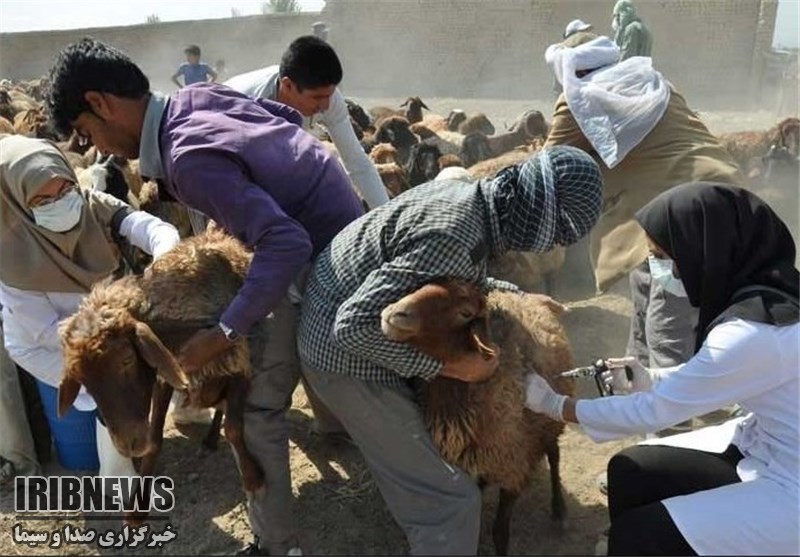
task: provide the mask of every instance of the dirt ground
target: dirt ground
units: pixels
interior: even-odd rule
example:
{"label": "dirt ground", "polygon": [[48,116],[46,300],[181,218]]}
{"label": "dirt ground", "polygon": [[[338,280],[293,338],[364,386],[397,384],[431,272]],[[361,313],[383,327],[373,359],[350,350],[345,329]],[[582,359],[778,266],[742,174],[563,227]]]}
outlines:
{"label": "dirt ground", "polygon": [[[408,550],[404,537],[388,512],[358,450],[346,441],[321,438],[311,431],[311,414],[304,392],[299,387],[290,413],[293,486],[296,500],[294,512],[305,554],[405,554]],[[169,420],[160,461],[160,472],[175,479],[176,507],[168,516],[178,537],[163,548],[136,548],[136,553],[185,554],[230,554],[251,539],[243,497],[232,454],[223,443],[217,452],[205,453],[199,446],[207,427],[199,425],[177,427]],[[550,491],[546,466],[542,466],[534,482],[517,503],[512,524],[511,554],[539,555],[592,555],[599,536],[607,526],[606,500],[596,487],[596,478],[615,452],[639,439],[596,445],[574,427],[569,427],[561,439],[561,473],[568,509],[568,522],[562,532],[549,519]],[[627,281],[620,281],[611,292],[595,298],[576,278],[574,271],[564,270],[556,295],[572,308],[563,318],[578,363],[587,364],[599,357],[622,355],[626,344],[631,304],[627,297]],[[437,99],[427,102],[431,109],[444,115],[454,106],[469,111],[482,110],[495,120],[499,132],[525,109],[538,108],[547,114],[551,104],[476,100]],[[54,553],[46,547],[32,548],[12,542],[11,532],[17,521],[13,509],[13,492],[0,492],[0,555],[37,555]],[[765,129],[778,120],[768,113],[736,113],[722,112],[703,115],[716,133],[741,129]],[[494,554],[490,531],[496,505],[497,491],[490,488],[485,492],[480,554]],[[68,520],[22,521],[26,529],[52,530],[68,523],[101,529],[120,528],[118,523],[87,523],[79,515]],[[92,545],[69,545],[57,553],[82,555],[117,552]],[[360,99],[367,107],[378,103],[396,105],[402,99]],[[595,396],[594,387],[589,379],[579,386],[582,396]],[[153,525],[163,530],[163,521]]]}

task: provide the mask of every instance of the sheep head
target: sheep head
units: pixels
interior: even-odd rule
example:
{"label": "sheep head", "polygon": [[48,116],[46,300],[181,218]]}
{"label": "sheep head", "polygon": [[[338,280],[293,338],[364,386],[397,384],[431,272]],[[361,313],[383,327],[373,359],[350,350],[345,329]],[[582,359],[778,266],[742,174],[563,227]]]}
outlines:
{"label": "sheep head", "polygon": [[377,143],[390,143],[398,149],[408,148],[418,142],[418,138],[411,132],[409,121],[405,118],[398,116],[392,116],[382,120],[377,129],[374,138]]}
{"label": "sheep head", "polygon": [[421,99],[420,97],[414,96],[406,99],[400,106],[402,107],[406,107],[405,115],[409,122],[413,124],[421,121],[423,118],[422,108],[429,110],[429,109]]}
{"label": "sheep head", "polygon": [[489,328],[489,318],[486,298],[477,285],[458,280],[443,280],[428,284],[385,308],[381,314],[381,326],[384,333],[391,340],[410,344],[426,355],[443,362],[448,362],[466,353],[477,352],[487,359],[498,356],[492,345]]}
{"label": "sheep head", "polygon": [[151,401],[156,380],[160,378],[179,390],[188,387],[188,380],[175,359],[148,325],[134,318],[128,310],[119,308],[98,308],[85,303],[78,312],[63,322],[60,331],[65,357],[65,373],[59,388],[59,415],[63,415],[73,403],[82,385],[95,400],[117,450],[124,456],[139,457],[150,452],[149,436]]}
{"label": "sheep head", "polygon": [[441,156],[441,152],[437,146],[422,143],[412,146],[409,159],[406,170],[407,170],[411,187],[430,181],[436,178],[440,170],[438,161]]}

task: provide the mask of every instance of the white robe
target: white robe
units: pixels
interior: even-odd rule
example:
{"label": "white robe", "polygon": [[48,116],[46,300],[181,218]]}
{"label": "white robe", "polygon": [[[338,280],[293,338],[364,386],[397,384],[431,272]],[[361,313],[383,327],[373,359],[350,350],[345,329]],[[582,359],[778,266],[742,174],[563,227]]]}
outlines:
{"label": "white robe", "polygon": [[736,319],[719,325],[712,330],[700,351],[688,362],[656,384],[652,391],[578,402],[576,409],[578,420],[585,432],[596,441],[606,441],[634,434],[656,431],[734,403],[739,403],[749,414],[721,425],[666,438],[649,440],[644,444],[663,444],[720,453],[732,442],[744,456],[737,466],[737,473],[743,482],[662,501],[674,522],[694,551],[701,555],[716,554],[800,555],[800,348],[800,325],[778,327]]}

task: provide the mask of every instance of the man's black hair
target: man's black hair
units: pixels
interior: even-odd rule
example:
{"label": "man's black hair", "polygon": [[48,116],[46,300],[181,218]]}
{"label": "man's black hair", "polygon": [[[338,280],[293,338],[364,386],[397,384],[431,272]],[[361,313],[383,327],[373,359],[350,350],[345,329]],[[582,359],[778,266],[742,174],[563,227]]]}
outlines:
{"label": "man's black hair", "polygon": [[149,80],[135,63],[126,55],[113,47],[91,38],[87,37],[68,46],[59,53],[49,74],[50,88],[47,105],[50,117],[59,132],[65,136],[70,134],[72,130],[71,122],[78,118],[82,112],[92,111],[84,96],[87,91],[94,91],[112,94],[121,98],[138,99],[148,93],[150,88]]}
{"label": "man's black hair", "polygon": [[327,42],[313,35],[307,35],[295,39],[283,54],[280,65],[280,76],[289,78],[297,85],[299,90],[337,85],[341,82],[343,75],[342,67],[338,57],[333,49]]}
{"label": "man's black hair", "polygon": [[184,53],[188,55],[189,54],[199,56],[197,57],[201,56],[201,50],[199,46],[195,45],[189,45],[184,49]]}

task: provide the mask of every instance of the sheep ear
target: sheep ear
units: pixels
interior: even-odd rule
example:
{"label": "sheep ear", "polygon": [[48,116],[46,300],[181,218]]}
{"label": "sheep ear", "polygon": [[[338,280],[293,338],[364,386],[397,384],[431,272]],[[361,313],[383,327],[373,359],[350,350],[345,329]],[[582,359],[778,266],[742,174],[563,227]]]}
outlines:
{"label": "sheep ear", "polygon": [[499,353],[497,346],[493,343],[489,331],[488,316],[473,321],[470,326],[471,339],[474,349],[482,354],[486,360],[497,357]]}
{"label": "sheep ear", "polygon": [[173,355],[163,344],[148,325],[142,322],[137,322],[136,329],[135,341],[141,355],[150,366],[156,369],[158,375],[165,381],[176,389],[182,390],[188,388],[188,379]]}
{"label": "sheep ear", "polygon": [[420,104],[422,108],[429,110],[430,110],[425,103],[420,100]]}
{"label": "sheep ear", "polygon": [[64,377],[61,382],[58,389],[58,417],[61,418],[69,411],[78,395],[81,387],[81,384],[77,381],[69,377]]}
{"label": "sheep ear", "polygon": [[408,105],[411,100],[411,98],[408,98],[399,106],[403,107],[408,106]]}

